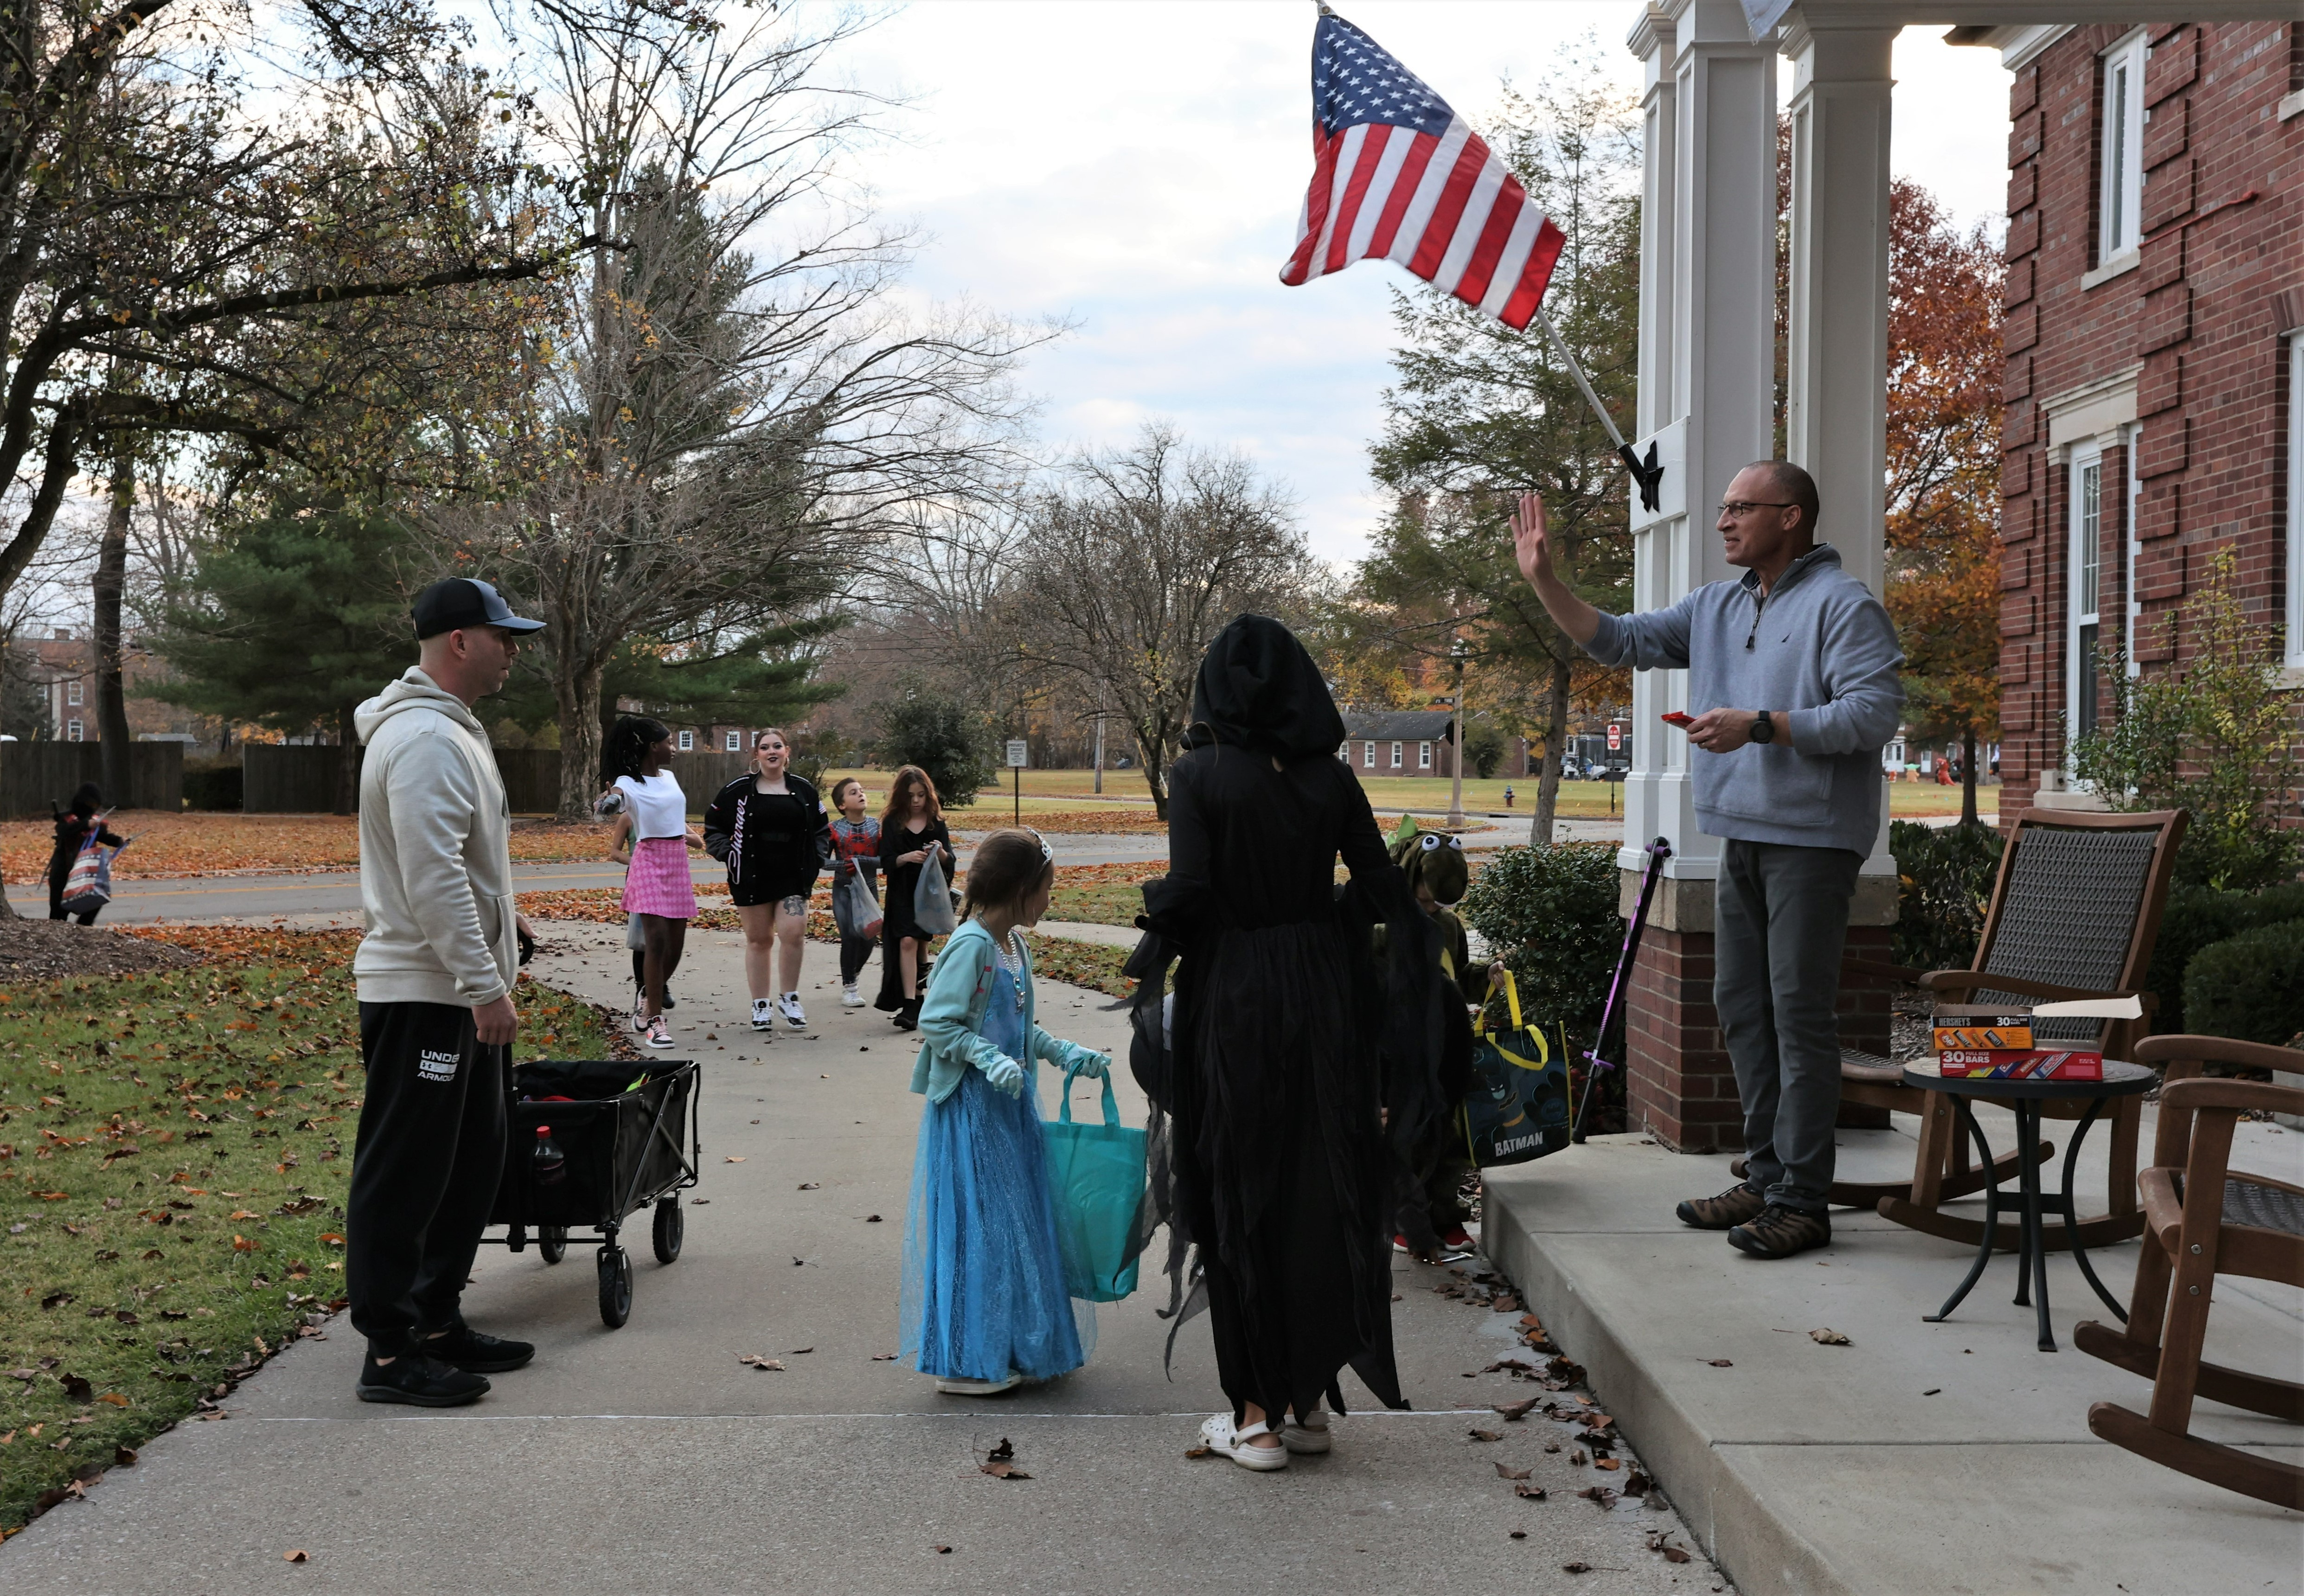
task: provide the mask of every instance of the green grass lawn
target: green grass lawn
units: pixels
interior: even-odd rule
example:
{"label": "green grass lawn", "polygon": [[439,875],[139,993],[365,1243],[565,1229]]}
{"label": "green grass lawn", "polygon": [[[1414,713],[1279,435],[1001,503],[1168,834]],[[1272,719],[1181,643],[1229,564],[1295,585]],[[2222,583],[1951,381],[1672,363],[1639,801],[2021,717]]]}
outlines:
{"label": "green grass lawn", "polygon": [[[349,957],[356,933],[219,933],[209,963],[163,974],[12,984],[0,991],[0,1214],[6,1225],[0,1302],[0,1363],[13,1385],[0,1389],[0,1532],[19,1529],[48,1493],[72,1490],[215,1399],[284,1344],[303,1335],[352,1333],[326,1314],[343,1302],[343,1211],[362,1086]],[[606,1029],[591,1006],[529,983],[521,985],[521,1052],[592,1052],[606,1047]]]}
{"label": "green grass lawn", "polygon": [[[1139,771],[1106,770],[1102,797],[1092,794],[1093,772],[1083,770],[1029,770],[1023,773],[1021,806],[1024,818],[1091,811],[1095,806],[1150,809],[1151,804]],[[1373,774],[1355,770],[1362,786],[1377,809],[1443,815],[1448,808],[1451,783],[1446,780]],[[1533,778],[1467,778],[1462,793],[1468,813],[1527,815],[1534,804],[1537,781]],[[1892,814],[1900,819],[1959,813],[1961,789],[1924,781],[1899,781],[1890,785]],[[1622,789],[1605,782],[1563,781],[1557,813],[1574,818],[1601,818],[1622,812]],[[1004,823],[1011,810],[1010,780],[1004,773],[996,790],[987,787],[972,807],[954,811],[947,817],[956,823],[978,828]],[[826,772],[826,788],[837,775],[857,774],[866,782],[877,811],[886,792],[890,772],[867,771]],[[1998,787],[1988,785],[1978,790],[1979,810],[1987,820],[1997,815]],[[1504,788],[1513,789],[1512,807],[1505,809]]]}

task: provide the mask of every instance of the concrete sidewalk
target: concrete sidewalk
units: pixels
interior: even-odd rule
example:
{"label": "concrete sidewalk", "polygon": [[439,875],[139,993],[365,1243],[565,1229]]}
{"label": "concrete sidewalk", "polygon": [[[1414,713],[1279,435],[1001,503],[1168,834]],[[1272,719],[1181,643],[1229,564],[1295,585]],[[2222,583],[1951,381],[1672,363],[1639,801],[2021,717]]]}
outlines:
{"label": "concrete sidewalk", "polygon": [[[1335,1451],[1268,1476],[1183,1455],[1219,1398],[1205,1318],[1180,1334],[1173,1382],[1162,1371],[1164,1283],[1098,1312],[1100,1344],[1082,1372],[987,1402],[936,1395],[927,1379],[895,1364],[898,1260],[919,1102],[905,1089],[916,1043],[874,1010],[838,1009],[828,947],[809,944],[803,983],[811,1026],[763,1041],[747,1028],[736,936],[699,932],[675,984],[682,1051],[703,1060],[703,1176],[678,1263],[657,1265],[640,1236],[631,1321],[614,1332],[599,1322],[590,1245],[573,1240],[562,1265],[484,1247],[466,1310],[479,1328],[536,1339],[540,1355],[471,1408],[439,1413],[359,1404],[352,1394],[361,1344],[345,1322],[286,1352],[233,1394],[223,1421],[186,1423],[0,1548],[0,1588],[46,1592],[1493,1592],[1709,1593],[1727,1583],[1702,1559],[1675,1565],[1649,1547],[1654,1532],[1690,1544],[1676,1512],[1631,1498],[1605,1508],[1574,1493],[1625,1479],[1574,1465],[1574,1431],[1536,1415],[1508,1424],[1488,1405],[1542,1393],[1485,1367],[1515,1350],[1517,1315],[1436,1296],[1443,1272],[1397,1257],[1394,1324],[1412,1414],[1356,1411],[1335,1421]],[[625,1001],[629,968],[619,926],[551,925],[537,975],[614,1008]],[[1040,1018],[1055,1032],[1109,1048],[1122,1032],[1100,995],[1045,984]],[[977,1465],[1004,1437],[1030,1481],[988,1478]],[[1529,1470],[1548,1501],[1519,1499],[1497,1465]],[[745,1354],[782,1360],[780,1373],[747,1367]],[[1140,1124],[1142,1106],[1123,1085],[1124,1114]]]}
{"label": "concrete sidewalk", "polygon": [[[1924,1323],[1958,1284],[1975,1252],[1866,1214],[1834,1210],[1833,1246],[1781,1262],[1752,1260],[1673,1220],[1674,1202],[1729,1186],[1728,1159],[1675,1155],[1639,1136],[1602,1137],[1535,1163],[1490,1173],[1487,1241],[1504,1272],[1520,1284],[1721,1565],[1748,1596],[2082,1592],[2181,1596],[2304,1590],[2304,1518],[2158,1467],[2090,1436],[2085,1416],[2093,1400],[2147,1407],[2149,1383],[2072,1347],[2075,1322],[2113,1319],[2066,1253],[2049,1254],[2050,1306],[2060,1353],[2037,1350],[2034,1309],[2013,1306],[2014,1254],[2001,1254],[1949,1322]],[[2207,1338],[2210,1360],[2295,1379],[2304,1372],[2304,1295],[2265,1282],[2220,1279]],[[2193,1423],[2207,1436],[2304,1461],[2304,1438],[2294,1426],[2201,1400]],[[1912,1120],[1893,1130],[1839,1132],[1842,1178],[1873,1181],[1910,1177]],[[2266,1125],[2242,1125],[2234,1165],[2299,1179],[2304,1137]],[[2139,1247],[2134,1241],[2089,1256],[2124,1307]],[[2082,1211],[2102,1210],[2105,1136],[2083,1146]],[[1996,1147],[2011,1145],[2011,1118],[1989,1108],[1978,1116]],[[1847,1334],[1849,1346],[1818,1345],[1808,1332],[1824,1327]],[[2048,1122],[2061,1158],[2070,1123]]]}

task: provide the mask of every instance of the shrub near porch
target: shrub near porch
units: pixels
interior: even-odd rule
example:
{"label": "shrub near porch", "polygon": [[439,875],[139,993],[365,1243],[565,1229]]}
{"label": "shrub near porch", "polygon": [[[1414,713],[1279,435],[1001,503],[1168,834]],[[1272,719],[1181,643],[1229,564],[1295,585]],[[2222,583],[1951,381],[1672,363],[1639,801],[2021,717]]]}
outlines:
{"label": "shrub near porch", "polygon": [[[362,1087],[349,961],[358,933],[294,934],[236,928],[183,928],[151,933],[211,952],[209,962],[165,974],[13,984],[0,990],[0,1239],[8,1288],[0,1294],[0,1533],[20,1528],[47,1493],[82,1489],[130,1450],[209,1403],[286,1342],[318,1330],[343,1298],[343,1211]],[[607,1040],[597,1009],[524,981],[520,1051],[597,1052]]]}

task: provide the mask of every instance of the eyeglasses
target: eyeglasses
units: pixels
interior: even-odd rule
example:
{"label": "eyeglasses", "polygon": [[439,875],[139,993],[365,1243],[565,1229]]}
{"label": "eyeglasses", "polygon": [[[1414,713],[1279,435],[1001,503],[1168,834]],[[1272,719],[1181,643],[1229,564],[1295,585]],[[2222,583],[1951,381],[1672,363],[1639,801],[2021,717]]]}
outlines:
{"label": "eyeglasses", "polygon": [[1781,508],[1793,507],[1791,503],[1784,502],[1758,502],[1726,501],[1717,507],[1720,515],[1732,519],[1741,519],[1757,508],[1767,507]]}

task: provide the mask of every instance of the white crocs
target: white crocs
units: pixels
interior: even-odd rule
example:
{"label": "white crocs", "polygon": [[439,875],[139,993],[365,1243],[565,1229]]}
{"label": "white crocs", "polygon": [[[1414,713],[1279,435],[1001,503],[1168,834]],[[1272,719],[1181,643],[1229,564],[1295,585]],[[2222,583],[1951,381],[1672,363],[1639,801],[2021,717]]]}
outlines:
{"label": "white crocs", "polygon": [[1283,1446],[1290,1453],[1300,1455],[1325,1455],[1331,1450],[1331,1437],[1327,1411],[1323,1399],[1314,1406],[1309,1416],[1300,1416],[1288,1424],[1282,1435]]}
{"label": "white crocs", "polygon": [[1261,1448],[1251,1443],[1258,1438],[1272,1433],[1268,1423],[1262,1422],[1238,1428],[1230,1414],[1221,1414],[1204,1421],[1200,1431],[1208,1448],[1227,1457],[1240,1465],[1256,1472],[1271,1472],[1287,1467],[1291,1454],[1285,1445]]}

